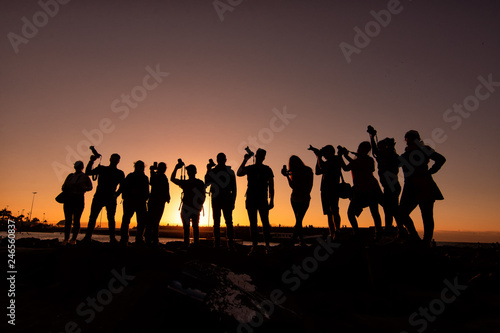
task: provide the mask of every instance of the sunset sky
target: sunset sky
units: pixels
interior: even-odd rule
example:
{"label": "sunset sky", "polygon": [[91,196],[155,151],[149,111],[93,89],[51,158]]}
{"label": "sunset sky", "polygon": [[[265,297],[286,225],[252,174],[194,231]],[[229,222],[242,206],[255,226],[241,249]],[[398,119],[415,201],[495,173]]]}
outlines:
{"label": "sunset sky", "polygon": [[[0,208],[28,214],[36,190],[33,216],[52,223],[63,219],[62,206],[54,201],[76,158],[88,162],[91,143],[103,156],[102,164],[107,165],[112,152],[123,156],[118,167],[128,175],[136,160],[142,159],[148,167],[155,161],[167,162],[169,176],[178,158],[197,166],[199,179],[204,177],[208,160],[223,151],[236,172],[246,146],[268,150],[265,163],[274,170],[276,187],[275,207],[270,214],[271,225],[294,225],[294,219],[289,200],[291,191],[280,170],[293,153],[313,168],[316,159],[307,146],[342,145],[354,151],[359,143],[368,139],[367,124],[376,127],[380,138],[395,137],[399,154],[404,151],[404,132],[417,129],[424,140],[448,159],[445,165],[434,177],[446,199],[435,204],[436,230],[500,231],[499,215],[500,123],[500,3],[496,1],[355,1],[227,1],[76,1],[54,5],[56,0],[28,1],[1,1],[0,86],[1,126],[1,179]],[[315,177],[311,204],[303,224],[327,227],[326,217],[322,215],[319,191],[320,177]],[[172,201],[166,208],[161,224],[179,223],[180,190],[171,183]],[[234,224],[249,225],[243,202],[247,178],[238,178],[238,194]],[[87,222],[93,192],[86,193],[86,207],[82,217],[83,226]],[[358,220],[363,228],[374,224],[367,209]],[[341,200],[342,224],[349,225],[346,212],[349,200]],[[423,228],[418,208],[412,215],[419,230]],[[122,210],[119,203],[116,218],[120,225]],[[208,204],[201,225],[207,225]],[[44,2],[50,15],[41,13]],[[344,173],[345,179],[352,183],[351,174]]]}

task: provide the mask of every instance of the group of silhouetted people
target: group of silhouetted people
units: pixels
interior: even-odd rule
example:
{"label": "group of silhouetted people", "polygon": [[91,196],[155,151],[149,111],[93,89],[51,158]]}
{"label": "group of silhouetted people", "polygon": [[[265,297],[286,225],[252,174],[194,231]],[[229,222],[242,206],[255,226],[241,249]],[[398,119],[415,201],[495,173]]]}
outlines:
{"label": "group of silhouetted people", "polygon": [[[433,209],[434,201],[444,199],[432,176],[446,161],[444,157],[422,142],[418,131],[410,130],[405,135],[406,146],[404,154],[396,154],[394,138],[388,138],[378,141],[377,132],[369,125],[370,141],[361,141],[356,152],[351,152],[339,145],[336,151],[332,145],[327,145],[320,149],[308,147],[316,156],[315,175],[321,175],[321,200],[323,213],[327,216],[331,239],[338,237],[341,225],[339,206],[340,198],[350,199],[347,215],[355,237],[359,235],[357,219],[364,208],[368,207],[374,220],[376,241],[385,235],[394,236],[411,241],[421,241],[409,214],[418,206],[421,211],[424,228],[423,244],[431,244],[434,227]],[[120,233],[120,244],[128,244],[130,219],[135,213],[137,218],[136,244],[158,245],[159,224],[166,204],[170,202],[169,180],[165,174],[168,166],[163,162],[150,166],[150,178],[145,173],[145,165],[143,161],[134,162],[134,172],[127,175],[117,168],[121,156],[112,153],[109,166],[99,165],[93,169],[93,164],[100,155],[94,151],[83,173],[83,162],[75,161],[75,173],[70,174],[64,182],[65,243],[75,244],[80,226],[80,219],[84,205],[84,193],[92,189],[90,176],[99,181],[92,202],[87,230],[82,242],[90,242],[101,209],[106,206],[110,243],[118,243],[115,237],[115,215],[118,195],[123,195],[123,215]],[[225,218],[227,246],[231,249],[234,245],[233,214],[237,192],[236,177],[247,176],[248,183],[245,198],[245,204],[249,218],[252,243],[251,253],[255,252],[259,237],[257,222],[259,214],[261,220],[266,251],[270,250],[271,230],[268,211],[274,207],[274,175],[272,169],[263,163],[267,152],[259,148],[255,154],[248,149],[236,173],[226,163],[227,159],[225,153],[218,153],[215,164],[210,158],[204,180],[196,178],[197,170],[194,165],[185,166],[180,158],[170,177],[170,181],[182,189],[181,218],[184,230],[184,245],[190,245],[190,226],[193,230],[194,245],[199,243],[199,219],[206,197],[206,190],[209,186],[212,202],[214,226],[214,247],[221,247],[221,216]],[[309,207],[314,175],[312,169],[304,164],[298,156],[292,155],[281,171],[292,190],[290,201],[296,220],[292,240],[303,243],[302,222]],[[352,172],[352,188],[343,181],[342,170]],[[402,190],[398,179],[399,167],[404,171],[404,186]],[[386,228],[382,227],[379,205],[383,206]],[[374,176],[376,159],[379,180]],[[246,164],[254,156],[254,164]],[[70,234],[73,221],[73,234],[70,240]],[[435,161],[429,169],[430,160]],[[395,219],[397,228],[392,227]],[[369,155],[371,150],[375,160]]]}

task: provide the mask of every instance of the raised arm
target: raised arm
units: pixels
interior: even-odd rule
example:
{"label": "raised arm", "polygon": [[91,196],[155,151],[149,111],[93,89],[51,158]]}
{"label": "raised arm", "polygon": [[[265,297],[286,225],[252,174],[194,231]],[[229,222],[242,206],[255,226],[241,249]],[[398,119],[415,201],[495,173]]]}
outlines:
{"label": "raised arm", "polygon": [[179,180],[181,179],[177,179],[177,172],[181,167],[182,169],[183,164],[179,163],[177,163],[171,175],[170,180],[175,184],[179,186],[180,186],[181,181]]}
{"label": "raised arm", "polygon": [[99,173],[99,167],[97,167],[94,169],[92,169],[94,161],[96,160],[96,157],[93,155],[91,155],[88,163],[85,170],[85,174],[90,175],[95,175]]}
{"label": "raised arm", "polygon": [[246,175],[246,169],[245,167],[247,162],[250,158],[251,156],[249,154],[245,154],[242,162],[237,171],[237,176],[241,177]]}

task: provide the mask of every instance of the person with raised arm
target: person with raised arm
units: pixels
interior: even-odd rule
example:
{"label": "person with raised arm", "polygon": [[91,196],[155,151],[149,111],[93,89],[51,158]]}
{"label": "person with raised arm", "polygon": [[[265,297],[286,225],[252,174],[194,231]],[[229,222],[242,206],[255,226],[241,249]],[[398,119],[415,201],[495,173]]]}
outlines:
{"label": "person with raised arm", "polygon": [[110,162],[109,166],[98,165],[96,168],[92,169],[94,161],[98,158],[95,154],[91,156],[86,168],[85,173],[90,176],[98,177],[98,184],[93,199],[90,210],[90,215],[85,237],[81,241],[87,244],[91,242],[92,235],[96,225],[96,220],[103,207],[106,207],[109,235],[111,244],[116,244],[117,242],[115,235],[115,217],[117,202],[117,188],[124,179],[125,175],[123,171],[118,169],[117,166],[120,161],[120,155],[113,153],[110,158]]}
{"label": "person with raised arm", "polygon": [[159,246],[159,226],[164,210],[166,203],[170,203],[170,199],[169,182],[167,177],[165,174],[167,167],[166,163],[162,162],[158,163],[158,165],[155,161],[154,165],[150,166],[150,182],[151,190],[148,202],[148,216],[145,233],[145,238],[146,244],[155,247]]}
{"label": "person with raised arm", "polygon": [[335,154],[335,148],[331,145],[327,145],[320,149],[315,148],[311,146],[307,149],[312,151],[316,155],[317,161],[314,174],[322,176],[320,189],[323,214],[326,215],[330,232],[330,236],[333,240],[339,235],[341,226],[341,217],[339,213],[339,209],[340,191],[339,187],[342,169],[345,169],[345,164],[343,160],[340,156]]}
{"label": "person with raised arm", "polygon": [[203,181],[196,178],[197,169],[193,164],[189,165],[185,168],[189,179],[177,179],[177,171],[185,165],[180,158],[171,175],[170,181],[179,186],[183,191],[181,213],[181,217],[184,233],[184,244],[187,248],[190,244],[190,224],[192,223],[194,243],[195,246],[199,244],[199,223],[200,213],[202,209],[206,194],[205,193],[205,185]]}
{"label": "person with raised arm", "polygon": [[357,218],[361,213],[365,207],[369,207],[375,226],[375,240],[381,239],[382,233],[382,224],[378,206],[381,201],[382,193],[378,182],[373,175],[375,168],[374,159],[368,155],[371,149],[371,144],[367,141],[363,141],[358,147],[355,160],[351,158],[347,149],[343,148],[340,149],[342,155],[350,163],[346,165],[346,170],[351,170],[353,181],[353,193],[351,201],[348,208],[348,217],[355,235],[358,235],[358,227]]}
{"label": "person with raised arm", "polygon": [[224,215],[226,230],[227,245],[230,250],[234,248],[233,211],[235,207],[236,193],[237,195],[235,174],[231,167],[226,165],[227,159],[225,153],[219,153],[217,156],[217,166],[210,158],[210,162],[207,166],[207,172],[205,176],[205,183],[206,187],[210,186],[210,191],[212,198],[212,206],[214,226],[214,248],[220,248],[220,231],[221,215]]}
{"label": "person with raised arm", "polygon": [[266,156],[266,150],[259,148],[255,155],[255,164],[246,166],[249,159],[253,156],[253,152],[248,149],[237,172],[237,176],[242,177],[247,176],[246,207],[249,219],[252,242],[252,247],[249,255],[254,255],[257,249],[258,241],[257,212],[259,213],[263,228],[264,239],[266,246],[266,253],[270,252],[271,229],[269,219],[269,210],[274,207],[274,176],[272,170],[269,166],[262,164]]}
{"label": "person with raised arm", "polygon": [[282,175],[286,177],[289,185],[292,189],[291,198],[290,198],[293,211],[296,219],[292,238],[292,242],[295,242],[298,238],[300,245],[303,245],[303,230],[302,223],[305,215],[309,207],[311,197],[310,195],[313,184],[313,172],[311,168],[305,165],[303,161],[297,155],[292,155],[289,159],[288,170],[284,164],[282,171],[281,170]]}

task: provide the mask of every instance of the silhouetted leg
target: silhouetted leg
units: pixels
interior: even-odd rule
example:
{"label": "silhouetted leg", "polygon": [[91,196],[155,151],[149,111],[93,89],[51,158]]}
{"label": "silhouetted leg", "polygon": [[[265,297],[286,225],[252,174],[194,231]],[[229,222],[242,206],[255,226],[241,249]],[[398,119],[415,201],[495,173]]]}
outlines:
{"label": "silhouetted leg", "polygon": [[68,198],[64,204],[63,203],[63,208],[65,219],[64,240],[69,240],[71,229],[74,207],[72,199]]}
{"label": "silhouetted leg", "polygon": [[250,206],[247,200],[246,206],[249,219],[251,237],[253,246],[257,246],[258,244],[258,237],[257,218],[257,208],[252,206],[251,204]]}
{"label": "silhouetted leg", "polygon": [[85,238],[90,239],[91,239],[93,231],[94,231],[96,223],[96,221],[101,211],[105,204],[101,198],[94,196],[91,206],[89,220],[88,225],[86,230],[86,234]]}
{"label": "silhouetted leg", "polygon": [[355,203],[353,204],[354,201],[351,201],[347,212],[348,218],[350,222],[351,226],[353,230],[354,235],[358,235],[358,225],[356,215],[356,210]]}
{"label": "silhouetted leg", "polygon": [[221,205],[213,200],[212,201],[213,216],[214,224],[213,228],[214,238],[214,246],[219,248],[220,244],[220,233],[221,213]]}
{"label": "silhouetted leg", "polygon": [[159,204],[155,213],[155,217],[153,221],[152,232],[151,236],[152,238],[152,242],[158,245],[159,241],[159,224],[160,224],[163,213],[164,213],[165,204],[164,202]]}
{"label": "silhouetted leg", "polygon": [[144,241],[144,236],[145,226],[147,222],[147,213],[146,202],[137,202],[133,204],[136,206],[137,226],[137,231],[135,239],[137,243],[143,243]]}
{"label": "silhouetted leg", "polygon": [[182,210],[181,215],[182,225],[183,223],[184,238],[184,242],[185,246],[188,246],[190,242],[189,235],[190,237],[190,214],[186,211],[183,208]]}
{"label": "silhouetted leg", "polygon": [[411,212],[417,207],[417,203],[409,198],[402,197],[402,199],[398,211],[397,215],[400,222],[407,230],[410,236],[415,239],[420,239],[417,231],[416,231],[414,223],[410,216]]}
{"label": "silhouetted leg", "polygon": [[382,223],[381,218],[378,207],[378,203],[375,203],[369,206],[371,214],[373,218],[375,227],[376,235],[377,238],[381,236],[382,234]]}
{"label": "silhouetted leg", "polygon": [[428,201],[420,203],[420,208],[423,222],[424,230],[424,235],[423,240],[425,244],[429,245],[433,239],[434,223],[433,211],[434,201]]}
{"label": "silhouetted leg", "polygon": [[199,242],[199,223],[200,213],[196,214],[195,212],[191,217],[193,229],[193,233],[194,243],[196,246]]}
{"label": "silhouetted leg", "polygon": [[111,198],[106,206],[108,225],[110,240],[114,240],[115,238],[115,230],[116,226],[115,217],[117,203],[115,197]]}
{"label": "silhouetted leg", "polygon": [[79,232],[80,230],[80,222],[81,218],[84,208],[84,198],[82,194],[81,198],[80,196],[75,203],[76,204],[74,214],[74,220],[73,227],[72,240],[76,240]]}
{"label": "silhouetted leg", "polygon": [[271,240],[271,235],[270,231],[271,231],[269,220],[269,210],[268,206],[267,201],[258,209],[262,223],[263,227],[263,232],[264,238],[266,245],[270,245],[269,244]]}
{"label": "silhouetted leg", "polygon": [[154,205],[150,199],[147,204],[147,218],[144,237],[147,244],[152,244],[153,242],[153,232],[155,221],[155,203]]}
{"label": "silhouetted leg", "polygon": [[303,220],[306,213],[309,207],[309,201],[305,202],[296,202],[292,201],[292,206],[295,215],[296,221],[294,229],[294,233],[293,238],[295,239],[298,237],[302,242],[303,238]]}
{"label": "silhouetted leg", "polygon": [[226,227],[226,235],[228,242],[228,246],[231,248],[233,246],[234,236],[233,224],[232,215],[233,210],[232,207],[227,207],[222,209],[225,221]]}
{"label": "silhouetted leg", "polygon": [[126,200],[124,200],[123,205],[123,216],[121,225],[120,232],[121,237],[120,242],[125,243],[127,243],[129,239],[129,227],[130,221],[134,213],[134,205]]}

